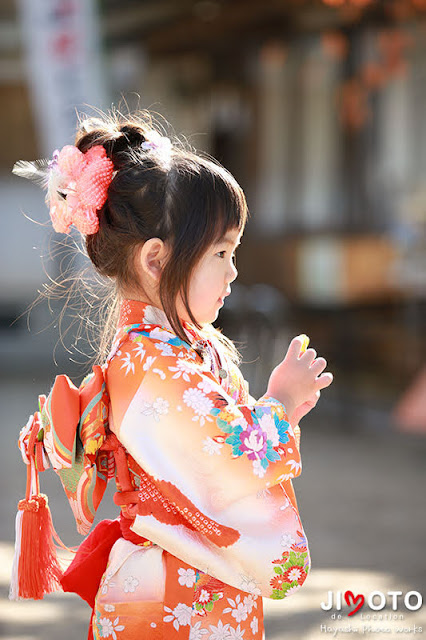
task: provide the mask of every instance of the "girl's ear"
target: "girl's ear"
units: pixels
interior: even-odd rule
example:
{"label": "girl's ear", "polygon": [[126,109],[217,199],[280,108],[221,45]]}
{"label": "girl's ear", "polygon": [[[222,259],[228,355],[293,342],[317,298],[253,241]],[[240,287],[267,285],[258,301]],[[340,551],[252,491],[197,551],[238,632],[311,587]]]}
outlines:
{"label": "girl's ear", "polygon": [[162,271],[168,255],[168,249],[164,242],[159,238],[150,238],[139,248],[136,254],[136,264],[138,268],[142,270],[144,277],[148,276],[152,280],[158,283],[160,279]]}

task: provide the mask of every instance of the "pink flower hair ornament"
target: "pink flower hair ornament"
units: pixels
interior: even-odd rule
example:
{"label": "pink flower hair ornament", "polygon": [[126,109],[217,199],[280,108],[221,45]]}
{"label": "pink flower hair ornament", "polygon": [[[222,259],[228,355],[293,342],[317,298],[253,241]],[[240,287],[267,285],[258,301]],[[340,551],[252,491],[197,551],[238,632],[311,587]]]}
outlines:
{"label": "pink flower hair ornament", "polygon": [[16,175],[34,180],[47,189],[46,200],[49,208],[54,230],[63,233],[69,233],[72,223],[82,234],[91,235],[97,232],[99,228],[99,221],[98,212],[106,202],[108,189],[115,174],[113,162],[107,157],[105,149],[102,145],[93,146],[85,153],[81,152],[78,148],[72,145],[66,145],[59,151],[55,149],[52,160],[19,161],[14,165],[12,172]]}

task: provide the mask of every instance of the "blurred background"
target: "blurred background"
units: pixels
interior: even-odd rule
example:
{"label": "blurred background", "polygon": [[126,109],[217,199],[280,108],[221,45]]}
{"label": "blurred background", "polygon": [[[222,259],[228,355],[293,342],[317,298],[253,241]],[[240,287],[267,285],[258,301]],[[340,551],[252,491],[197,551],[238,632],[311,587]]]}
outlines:
{"label": "blurred background", "polygon": [[[0,4],[0,208],[3,231],[0,235],[0,387],[2,443],[0,529],[0,637],[18,640],[85,637],[90,611],[82,601],[64,594],[48,596],[43,602],[9,603],[7,597],[13,545],[16,504],[24,492],[25,474],[16,444],[19,429],[37,408],[37,395],[48,392],[56,374],[67,373],[77,385],[88,371],[90,345],[80,328],[97,301],[87,297],[62,314],[69,287],[64,283],[61,298],[35,300],[62,272],[77,273],[88,264],[75,248],[78,238],[53,233],[41,188],[10,174],[18,159],[50,158],[54,149],[73,141],[78,111],[93,115],[93,108],[151,109],[196,147],[213,155],[233,173],[245,190],[251,215],[237,257],[239,276],[215,324],[235,341],[244,359],[241,368],[255,397],[263,395],[271,369],[281,360],[293,335],[305,332],[336,378],[313,412],[301,422],[304,471],[294,484],[313,559],[311,576],[299,594],[280,602],[265,600],[266,639],[324,638],[337,623],[320,606],[330,590],[368,593],[377,590],[426,591],[425,529],[426,367],[426,0],[55,0],[2,0]],[[49,494],[57,530],[68,546],[79,542],[58,478],[48,472],[41,488]],[[367,621],[373,627],[407,628],[426,623],[424,608],[409,612],[401,602],[399,620]],[[106,497],[99,517],[116,517],[112,501]],[[391,613],[389,602],[381,613]]]}

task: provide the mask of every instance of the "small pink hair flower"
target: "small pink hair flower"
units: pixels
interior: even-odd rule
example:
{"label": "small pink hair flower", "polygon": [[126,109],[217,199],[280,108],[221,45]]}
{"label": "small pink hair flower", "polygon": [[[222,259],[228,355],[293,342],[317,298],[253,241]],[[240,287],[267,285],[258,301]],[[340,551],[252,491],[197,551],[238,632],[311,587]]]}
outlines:
{"label": "small pink hair flower", "polygon": [[150,137],[141,144],[141,148],[146,151],[152,150],[157,151],[164,154],[170,153],[172,146],[171,140],[166,136],[162,136],[155,130],[151,130],[148,135]]}
{"label": "small pink hair flower", "polygon": [[56,150],[49,167],[49,176],[47,200],[50,207],[50,214],[55,231],[69,234],[71,223],[83,234],[91,235],[97,232],[99,228],[99,218],[96,212],[101,209],[106,202],[108,189],[114,174],[114,166],[102,145],[93,146],[84,154],[73,145],[65,145],[59,153]]}

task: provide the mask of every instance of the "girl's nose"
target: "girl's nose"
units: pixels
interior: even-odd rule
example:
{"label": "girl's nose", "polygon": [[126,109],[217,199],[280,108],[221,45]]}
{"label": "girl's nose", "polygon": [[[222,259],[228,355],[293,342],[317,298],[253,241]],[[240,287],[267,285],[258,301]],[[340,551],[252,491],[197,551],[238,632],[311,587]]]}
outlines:
{"label": "girl's nose", "polygon": [[227,280],[230,282],[234,281],[237,277],[238,275],[238,271],[234,263],[231,265],[230,278]]}

